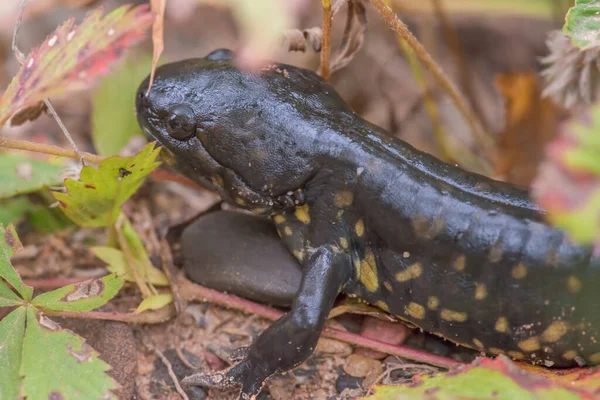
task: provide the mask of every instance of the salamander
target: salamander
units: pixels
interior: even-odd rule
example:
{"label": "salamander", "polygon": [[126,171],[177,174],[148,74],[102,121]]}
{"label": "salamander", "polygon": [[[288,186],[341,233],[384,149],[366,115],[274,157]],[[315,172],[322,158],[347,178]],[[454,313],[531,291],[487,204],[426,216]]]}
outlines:
{"label": "salamander", "polygon": [[600,259],[587,247],[572,242],[565,233],[546,223],[544,212],[531,201],[525,189],[451,166],[392,136],[354,113],[331,85],[309,70],[278,63],[269,64],[256,74],[237,69],[229,51],[219,50],[204,57],[172,63],[158,67],[150,93],[147,79],[141,83],[135,103],[138,122],[147,136],[162,145],[165,162],[202,186],[218,192],[225,202],[271,219],[284,245],[301,266],[300,282],[289,312],[263,332],[249,347],[243,360],[228,369],[211,375],[195,374],[185,379],[186,384],[227,388],[241,386],[241,399],[257,395],[269,377],[299,365],[312,354],[336,296],[341,292],[356,296],[424,330],[490,355],[505,354],[516,360],[557,367],[600,364]]}

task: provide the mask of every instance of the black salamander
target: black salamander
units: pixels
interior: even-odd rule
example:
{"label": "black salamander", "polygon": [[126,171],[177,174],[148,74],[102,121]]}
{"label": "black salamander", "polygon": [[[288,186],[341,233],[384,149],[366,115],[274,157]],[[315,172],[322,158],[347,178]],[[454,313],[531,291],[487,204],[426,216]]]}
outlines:
{"label": "black salamander", "polygon": [[360,118],[342,100],[333,88],[310,70],[274,63],[257,74],[242,72],[232,65],[228,51],[218,51],[202,59],[191,59],[159,67],[151,90],[147,96],[148,79],[140,85],[136,105],[138,120],[145,133],[164,147],[163,156],[173,167],[205,187],[217,191],[226,202],[271,218],[284,244],[301,266],[301,281],[289,312],[274,323],[251,345],[244,360],[229,369],[210,376],[197,374],[187,378],[186,383],[225,388],[242,385],[242,399],[256,395],[271,375],[294,368],[311,356],[336,296],[341,292],[359,297],[419,327],[457,343],[493,355],[500,354],[546,366],[563,367],[600,364],[600,260],[589,249],[572,243],[565,234],[546,223],[541,212],[522,189],[456,168],[418,150]]}

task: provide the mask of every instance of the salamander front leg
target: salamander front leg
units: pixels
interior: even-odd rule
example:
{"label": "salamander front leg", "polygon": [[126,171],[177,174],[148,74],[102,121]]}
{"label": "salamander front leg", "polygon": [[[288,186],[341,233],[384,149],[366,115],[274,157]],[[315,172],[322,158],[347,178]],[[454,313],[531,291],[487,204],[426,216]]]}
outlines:
{"label": "salamander front leg", "polygon": [[323,247],[316,250],[305,263],[301,285],[292,305],[292,309],[263,332],[251,346],[246,359],[228,369],[212,375],[193,374],[182,381],[185,386],[200,386],[222,388],[242,387],[240,399],[249,399],[259,394],[266,380],[274,374],[290,370],[305,361],[313,352],[328,315],[341,288],[351,277],[351,265],[347,255],[333,252],[329,247]]}

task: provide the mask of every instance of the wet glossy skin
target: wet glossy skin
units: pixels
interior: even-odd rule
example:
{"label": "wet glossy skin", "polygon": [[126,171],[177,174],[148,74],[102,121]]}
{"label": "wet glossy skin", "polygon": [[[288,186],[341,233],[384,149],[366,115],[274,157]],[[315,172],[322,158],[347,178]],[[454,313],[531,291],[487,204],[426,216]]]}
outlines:
{"label": "wet glossy skin", "polygon": [[[294,368],[311,354],[336,295],[341,291],[357,296],[420,327],[456,342],[492,354],[505,353],[514,358],[557,367],[600,363],[600,294],[600,259],[592,256],[589,250],[572,244],[565,235],[546,224],[536,206],[529,201],[527,193],[513,186],[455,168],[417,150],[361,119],[346,106],[333,88],[309,71],[278,63],[255,75],[240,72],[221,54],[217,60],[201,59],[188,60],[159,67],[150,96],[144,97],[148,82],[141,83],[137,104],[138,119],[146,134],[161,142],[172,164],[191,179],[218,190],[224,200],[263,215],[271,216],[285,245],[302,265],[303,279],[290,312],[264,332],[251,347],[247,358],[225,374],[214,377],[197,376],[187,382],[224,387],[228,383],[243,384],[242,396],[257,394],[265,380],[274,373]],[[183,106],[187,120],[183,134],[177,123],[170,130],[165,122]]]}

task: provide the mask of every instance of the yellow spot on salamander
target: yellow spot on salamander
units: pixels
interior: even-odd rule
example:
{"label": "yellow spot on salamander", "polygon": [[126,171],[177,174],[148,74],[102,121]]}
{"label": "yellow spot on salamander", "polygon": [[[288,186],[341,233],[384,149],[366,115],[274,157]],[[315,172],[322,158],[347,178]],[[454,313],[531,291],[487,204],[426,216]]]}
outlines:
{"label": "yellow spot on salamander", "polygon": [[423,319],[425,315],[425,309],[422,305],[412,302],[411,301],[406,308],[406,310],[411,317],[418,319]]}
{"label": "yellow spot on salamander", "polygon": [[366,249],[364,259],[360,263],[360,280],[369,292],[375,292],[378,287],[378,279],[377,268],[375,259],[374,255],[370,249]]}
{"label": "yellow spot on salamander", "polygon": [[443,229],[445,225],[445,221],[441,216],[433,220],[427,217],[421,216],[415,216],[411,221],[416,237],[422,239],[432,239],[436,237]]}
{"label": "yellow spot on salamander", "polygon": [[309,208],[308,204],[306,204],[302,206],[296,207],[295,211],[295,215],[297,219],[301,222],[305,224],[309,224],[311,220],[310,217],[309,212]]}
{"label": "yellow spot on salamander", "polygon": [[504,250],[504,246],[502,242],[496,242],[490,249],[488,256],[489,261],[493,263],[495,263],[499,262],[502,258]]}
{"label": "yellow spot on salamander", "polygon": [[466,312],[460,312],[444,308],[444,309],[441,310],[440,314],[441,318],[447,321],[462,322],[466,321],[468,316]]}
{"label": "yellow spot on salamander", "polygon": [[377,307],[389,313],[390,311],[388,306],[382,301],[378,301],[375,303],[376,307]]}
{"label": "yellow spot on salamander", "polygon": [[341,237],[339,239],[341,247],[344,249],[348,249],[349,246],[347,238]]}
{"label": "yellow spot on salamander", "polygon": [[574,276],[569,276],[567,282],[567,289],[572,293],[576,293],[580,292],[582,285],[581,281],[576,277]]}
{"label": "yellow spot on salamander", "polygon": [[384,284],[385,287],[390,293],[394,291],[393,290],[391,283],[387,281],[385,281]]}
{"label": "yellow spot on salamander", "polygon": [[302,250],[293,250],[292,252],[294,256],[297,260],[301,262],[303,261],[305,256],[305,252],[303,248]]}
{"label": "yellow spot on salamander", "polygon": [[588,358],[589,360],[589,361],[594,364],[600,363],[600,352],[599,352],[591,354]]}
{"label": "yellow spot on salamander", "polygon": [[475,338],[474,337],[473,342],[477,348],[478,347],[479,349],[483,349],[484,347],[483,343],[479,340],[479,339]]}
{"label": "yellow spot on salamander", "polygon": [[439,300],[438,298],[434,296],[430,296],[428,299],[427,303],[427,307],[432,310],[436,310],[439,305]]}
{"label": "yellow spot on salamander", "polygon": [[405,282],[412,279],[417,278],[422,274],[423,269],[421,263],[414,263],[408,267],[404,270],[399,272],[395,275],[395,279],[400,282]]}
{"label": "yellow spot on salamander", "polygon": [[522,341],[521,341],[517,343],[517,346],[524,351],[528,352],[532,352],[540,349],[540,341],[538,337],[534,336]]}
{"label": "yellow spot on salamander", "polygon": [[542,334],[541,337],[542,341],[552,343],[559,341],[568,331],[569,327],[567,323],[563,321],[553,321],[548,327]]}
{"label": "yellow spot on salamander", "polygon": [[285,222],[286,220],[284,216],[279,214],[273,217],[274,222],[277,224],[281,224]]}
{"label": "yellow spot on salamander", "polygon": [[[224,182],[222,177],[220,175],[216,175],[211,178],[212,183],[216,186],[221,187],[225,186],[224,185]],[[168,152],[163,152],[166,153]]]}
{"label": "yellow spot on salamander", "polygon": [[341,221],[343,216],[344,212],[343,210],[339,210],[336,216],[337,221]]}
{"label": "yellow spot on salamander", "polygon": [[486,284],[476,284],[475,291],[475,299],[478,300],[482,300],[486,298],[488,293],[487,294],[487,289],[485,285]]}
{"label": "yellow spot on salamander", "polygon": [[362,219],[360,219],[356,222],[355,227],[356,236],[361,237],[364,235],[364,223]]}
{"label": "yellow spot on salamander", "polygon": [[347,190],[343,190],[335,194],[334,200],[334,204],[339,208],[342,208],[347,207],[351,205],[353,201],[353,193]]}
{"label": "yellow spot on salamander", "polygon": [[490,347],[487,351],[491,354],[496,355],[503,354],[504,352],[503,350],[498,348],[492,347]]}
{"label": "yellow spot on salamander", "polygon": [[235,201],[238,205],[243,206],[247,205],[246,204],[245,200],[243,198],[239,198],[239,197],[235,199]]}
{"label": "yellow spot on salamander", "polygon": [[506,317],[499,317],[495,324],[495,330],[499,332],[504,333],[508,332],[509,328],[509,326],[508,321]]}
{"label": "yellow spot on salamander", "polygon": [[512,277],[517,280],[525,278],[527,275],[527,268],[523,263],[519,263],[512,269],[511,274]]}
{"label": "yellow spot on salamander", "polygon": [[524,354],[520,352],[516,351],[509,351],[507,354],[512,358],[516,360],[521,360],[525,358]]}
{"label": "yellow spot on salamander", "polygon": [[292,229],[288,226],[287,225],[284,229],[284,232],[286,236],[291,236],[293,234]]}
{"label": "yellow spot on salamander", "polygon": [[466,263],[466,256],[464,255],[460,255],[455,259],[454,264],[453,266],[455,270],[459,271],[463,271],[465,269]]}
{"label": "yellow spot on salamander", "polygon": [[578,356],[578,352],[574,350],[570,350],[563,353],[562,357],[567,360],[573,360]]}

